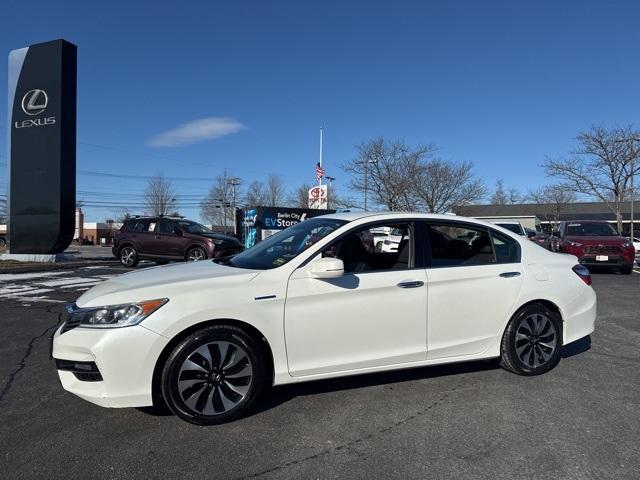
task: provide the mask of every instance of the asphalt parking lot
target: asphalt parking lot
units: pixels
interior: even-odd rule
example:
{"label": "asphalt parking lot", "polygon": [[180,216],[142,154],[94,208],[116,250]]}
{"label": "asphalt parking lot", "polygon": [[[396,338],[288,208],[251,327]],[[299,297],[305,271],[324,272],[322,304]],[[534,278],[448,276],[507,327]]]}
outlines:
{"label": "asphalt parking lot", "polygon": [[564,348],[562,363],[549,374],[531,378],[519,377],[497,368],[493,362],[480,362],[356,377],[276,388],[251,417],[220,426],[196,427],[169,416],[138,409],[107,410],[93,405],[63,391],[49,356],[49,339],[59,322],[65,300],[73,300],[86,289],[124,270],[99,266],[54,272],[40,277],[35,274],[0,275],[0,317],[3,330],[0,342],[0,477],[8,479],[61,478],[113,479],[118,478],[369,478],[540,478],[638,478],[640,474],[640,321],[640,272],[628,276],[600,272],[592,275],[599,300],[599,314],[594,335]]}

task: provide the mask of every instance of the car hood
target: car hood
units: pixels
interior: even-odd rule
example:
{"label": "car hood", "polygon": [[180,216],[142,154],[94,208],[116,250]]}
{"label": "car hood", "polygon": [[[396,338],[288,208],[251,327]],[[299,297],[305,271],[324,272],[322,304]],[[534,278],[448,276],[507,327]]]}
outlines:
{"label": "car hood", "polygon": [[236,268],[222,265],[209,261],[200,261],[155,267],[151,267],[120,275],[95,286],[83,294],[76,302],[79,307],[92,306],[99,306],[107,303],[100,298],[129,291],[130,298],[116,300],[121,303],[145,300],[136,296],[139,290],[151,290],[157,293],[160,297],[169,296],[170,292],[183,288],[193,289],[202,288],[208,288],[214,283],[220,282],[231,283],[244,283],[253,279],[261,271]]}
{"label": "car hood", "polygon": [[220,234],[210,233],[200,233],[196,234],[192,234],[195,235],[201,236],[213,239],[220,240],[224,241],[228,243],[239,244],[239,241],[234,237],[229,236]]}
{"label": "car hood", "polygon": [[627,242],[624,238],[620,237],[586,236],[566,236],[564,240],[580,243],[587,245],[619,246]]}

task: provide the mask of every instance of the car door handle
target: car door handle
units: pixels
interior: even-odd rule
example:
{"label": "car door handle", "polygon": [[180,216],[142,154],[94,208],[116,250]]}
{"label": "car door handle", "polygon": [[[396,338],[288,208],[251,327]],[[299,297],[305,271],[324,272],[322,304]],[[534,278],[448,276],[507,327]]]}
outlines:
{"label": "car door handle", "polygon": [[511,271],[513,272],[504,272],[498,275],[501,277],[504,278],[509,278],[516,277],[521,275],[521,273],[516,271]]}
{"label": "car door handle", "polygon": [[397,286],[401,288],[415,288],[420,287],[424,285],[424,281],[404,281],[397,284]]}

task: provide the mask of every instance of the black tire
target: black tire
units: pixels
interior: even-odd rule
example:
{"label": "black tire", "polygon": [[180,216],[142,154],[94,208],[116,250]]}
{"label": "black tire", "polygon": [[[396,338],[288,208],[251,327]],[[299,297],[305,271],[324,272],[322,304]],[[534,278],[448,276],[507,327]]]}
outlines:
{"label": "black tire", "polygon": [[212,425],[228,422],[243,416],[259,397],[266,383],[267,373],[265,369],[266,363],[263,352],[255,340],[239,328],[227,325],[217,325],[205,328],[192,334],[180,342],[170,354],[162,370],[161,381],[162,395],[168,407],[179,417],[188,422],[199,425]]}
{"label": "black tire", "polygon": [[562,335],[561,320],[557,314],[542,304],[534,303],[522,308],[513,316],[504,332],[501,344],[501,355],[500,364],[502,368],[519,375],[529,376],[543,374],[554,368],[559,362],[561,357]]}
{"label": "black tire", "polygon": [[207,259],[207,255],[205,250],[201,247],[191,247],[187,252],[185,256],[185,260],[188,261],[198,261]]}
{"label": "black tire", "polygon": [[633,270],[633,264],[629,265],[626,265],[620,268],[621,273],[625,275],[629,275],[632,274]]}
{"label": "black tire", "polygon": [[135,247],[131,245],[125,245],[120,248],[118,254],[118,258],[122,265],[128,268],[132,268],[136,266],[139,262],[139,256],[137,251]]}
{"label": "black tire", "polygon": [[0,247],[6,247],[6,239],[2,237],[0,237]]}

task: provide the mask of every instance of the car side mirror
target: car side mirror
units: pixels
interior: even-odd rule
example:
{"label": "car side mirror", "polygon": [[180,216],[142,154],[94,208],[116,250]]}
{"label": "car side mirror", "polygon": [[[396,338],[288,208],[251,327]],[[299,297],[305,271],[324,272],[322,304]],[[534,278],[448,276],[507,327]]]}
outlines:
{"label": "car side mirror", "polygon": [[325,258],[320,258],[313,262],[310,272],[313,277],[323,279],[337,278],[342,276],[344,273],[344,264],[341,259],[329,257],[323,257]]}

